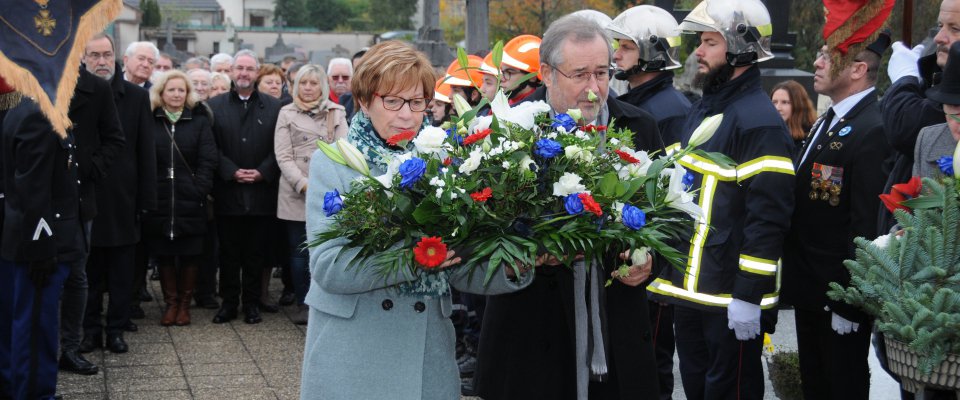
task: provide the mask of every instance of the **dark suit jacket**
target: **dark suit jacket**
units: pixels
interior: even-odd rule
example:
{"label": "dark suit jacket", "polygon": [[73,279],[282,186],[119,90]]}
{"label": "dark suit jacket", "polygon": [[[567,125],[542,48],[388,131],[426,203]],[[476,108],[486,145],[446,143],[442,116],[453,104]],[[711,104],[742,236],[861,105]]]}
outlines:
{"label": "dark suit jacket", "polygon": [[[142,88],[123,79],[122,74],[116,74],[109,82],[126,143],[116,157],[108,175],[96,185],[98,212],[92,228],[91,242],[92,246],[118,246],[136,244],[140,239],[140,211],[156,208],[156,157],[152,135],[151,126],[149,93]],[[121,68],[117,64],[117,72]]]}
{"label": "dark suit jacket", "polygon": [[[860,310],[845,303],[829,300],[826,296],[829,282],[849,283],[850,276],[842,261],[855,257],[853,239],[861,235],[869,240],[876,237],[877,226],[876,211],[880,204],[879,198],[887,176],[881,166],[893,151],[884,138],[884,127],[876,94],[870,93],[828,131],[833,135],[823,134],[814,142],[805,161],[797,166],[796,178],[795,205],[790,232],[786,240],[783,260],[782,293],[783,301],[800,309],[821,310],[826,306],[846,319],[856,322],[864,322],[869,318]],[[838,205],[834,206],[827,201],[810,199],[814,163],[838,168],[842,168],[842,184]],[[804,153],[800,150],[797,161]]]}
{"label": "dark suit jacket", "polygon": [[[536,279],[527,288],[513,293],[489,297],[485,312],[478,354],[477,386],[481,397],[492,400],[517,399],[574,399],[576,395],[576,368],[575,355],[573,273],[564,267],[536,269]],[[604,290],[601,305],[606,317],[608,366],[616,376],[617,387],[609,389],[623,399],[655,399],[659,394],[656,364],[649,321],[645,288],[614,284]],[[636,149],[650,151],[663,149],[663,143],[655,120],[649,113],[609,96],[607,104],[611,119],[616,119],[616,125],[633,130]],[[545,100],[546,88],[541,87],[525,101]],[[612,261],[603,265],[608,271],[619,265]]]}
{"label": "dark suit jacket", "polygon": [[96,184],[109,174],[112,165],[125,146],[125,141],[119,120],[110,84],[104,80],[88,72],[81,66],[75,93],[71,101],[68,114],[73,124],[72,132],[76,145],[76,155],[79,166],[81,207],[81,220],[90,222],[97,214]]}
{"label": "dark suit jacket", "polygon": [[59,262],[73,262],[81,259],[86,250],[80,219],[79,191],[76,163],[72,157],[72,138],[59,139],[48,121],[34,101],[24,98],[19,105],[9,110],[3,120],[2,129],[2,144],[3,190],[5,197],[2,241],[0,241],[0,255],[5,260],[23,263],[57,257]]}

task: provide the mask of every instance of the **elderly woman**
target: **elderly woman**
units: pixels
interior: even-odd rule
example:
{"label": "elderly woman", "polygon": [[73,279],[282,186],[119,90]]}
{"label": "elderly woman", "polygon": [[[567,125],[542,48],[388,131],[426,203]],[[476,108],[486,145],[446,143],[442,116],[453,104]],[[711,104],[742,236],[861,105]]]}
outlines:
{"label": "elderly woman", "polygon": [[277,121],[274,145],[276,156],[283,178],[279,184],[277,216],[285,226],[290,248],[290,266],[296,301],[300,311],[293,319],[296,324],[307,324],[308,309],[303,302],[309,287],[308,253],[303,246],[306,239],[305,212],[310,157],[316,149],[316,141],[321,140],[331,143],[347,134],[347,124],[344,107],[328,100],[329,88],[325,72],[319,65],[309,64],[300,68],[293,81],[292,103],[281,108]]}
{"label": "elderly woman", "polygon": [[211,72],[211,86],[209,92],[208,99],[216,96],[220,94],[229,92],[231,88],[231,78],[227,74],[220,72]]}
{"label": "elderly woman", "polygon": [[214,172],[218,161],[218,153],[206,108],[198,105],[191,82],[183,72],[173,70],[160,75],[151,90],[151,100],[154,116],[153,131],[156,147],[157,169],[157,209],[150,212],[143,219],[144,238],[148,251],[157,258],[162,291],[166,308],[160,321],[163,326],[190,324],[189,308],[203,251],[204,236],[207,226],[206,197],[212,190]]}
{"label": "elderly woman", "polygon": [[[502,268],[487,287],[482,285],[484,268],[477,268],[471,279],[468,270],[451,268],[462,260],[450,251],[441,267],[453,269],[447,274],[406,272],[384,278],[363,265],[372,261],[355,259],[359,249],[345,248],[348,239],[329,241],[310,250],[311,285],[305,301],[310,308],[301,384],[301,399],[460,399],[460,380],[455,358],[454,331],[450,318],[451,302],[448,286],[462,291],[493,294],[516,290],[528,285],[533,275],[525,273],[514,283],[507,274],[511,268]],[[385,173],[389,159],[402,155],[407,149],[388,146],[386,139],[401,132],[421,130],[428,101],[433,97],[434,77],[430,62],[423,54],[400,42],[388,41],[372,46],[350,84],[360,109],[352,120],[347,139],[365,154],[373,175]],[[335,190],[349,192],[351,182],[360,176],[356,171],[332,161],[319,150],[311,159],[307,199],[307,233],[311,235],[330,229],[334,219],[323,213],[324,193]]]}
{"label": "elderly woman", "polygon": [[203,69],[195,68],[187,71],[187,74],[195,91],[197,100],[202,102],[207,100],[210,96],[211,82],[211,75],[210,71]]}
{"label": "elderly woman", "polygon": [[257,90],[278,99],[282,98],[283,92],[284,73],[282,69],[272,64],[263,64],[260,68],[257,80],[256,79]]}

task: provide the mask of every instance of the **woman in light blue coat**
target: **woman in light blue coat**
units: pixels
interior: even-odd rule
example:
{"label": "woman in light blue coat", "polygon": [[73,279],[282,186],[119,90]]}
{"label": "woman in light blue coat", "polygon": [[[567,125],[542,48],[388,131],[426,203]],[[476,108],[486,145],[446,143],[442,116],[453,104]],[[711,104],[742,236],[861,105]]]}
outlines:
{"label": "woman in light blue coat", "polygon": [[[422,399],[455,400],[460,398],[460,380],[455,358],[455,334],[450,318],[451,308],[450,288],[472,293],[495,294],[518,290],[529,284],[533,274],[524,273],[518,278],[510,278],[511,268],[503,268],[487,286],[483,285],[484,268],[476,268],[472,277],[466,268],[451,268],[445,272],[426,274],[405,273],[383,278],[372,268],[358,268],[354,265],[359,249],[343,247],[349,242],[346,238],[327,242],[310,250],[311,285],[305,302],[310,308],[302,374],[301,399],[347,400],[370,399]],[[385,42],[371,48],[353,77],[351,90],[361,109],[354,117],[347,139],[365,154],[373,176],[385,173],[388,159],[403,154],[406,149],[389,146],[385,139],[405,131],[419,131],[427,103],[433,96],[434,72],[425,56],[400,42]],[[351,181],[361,176],[353,170],[332,161],[320,151],[311,158],[307,199],[307,236],[330,229],[333,220],[323,213],[323,195],[330,191],[348,192]],[[461,260],[449,251],[443,267],[453,266]]]}

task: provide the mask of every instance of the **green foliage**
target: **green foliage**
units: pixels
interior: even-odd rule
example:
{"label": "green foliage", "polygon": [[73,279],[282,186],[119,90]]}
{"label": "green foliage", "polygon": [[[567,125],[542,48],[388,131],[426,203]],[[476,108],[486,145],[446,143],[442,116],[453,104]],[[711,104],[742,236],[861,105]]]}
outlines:
{"label": "green foliage", "polygon": [[285,21],[285,26],[290,27],[295,27],[316,26],[311,23],[310,14],[308,13],[305,0],[275,0],[274,19],[281,18]]}
{"label": "green foliage", "polygon": [[305,23],[318,29],[326,31],[333,30],[348,20],[354,17],[355,9],[350,7],[344,0],[306,0],[306,7],[309,17]]}
{"label": "green foliage", "polygon": [[383,31],[407,29],[413,29],[414,25],[410,18],[416,13],[417,7],[417,0],[370,0],[370,7],[368,16],[372,23],[372,29],[379,31]]}
{"label": "green foliage", "polygon": [[162,17],[159,5],[158,6],[157,0],[141,0],[140,4],[140,8],[143,13],[142,16],[141,26],[146,27],[159,27],[162,22]]}
{"label": "green foliage", "polygon": [[856,259],[843,262],[851,274],[850,287],[844,288],[834,282],[828,294],[833,300],[841,300],[859,307],[877,318],[878,328],[886,335],[904,343],[921,356],[919,367],[924,374],[928,374],[950,353],[960,352],[960,202],[952,182],[948,182],[946,186],[930,178],[923,178],[924,197],[942,206],[914,209],[912,214],[899,210],[894,214],[903,230],[903,236],[898,239],[890,239],[885,248],[861,238],[856,239]]}
{"label": "green foliage", "polygon": [[803,399],[799,366],[799,357],[797,351],[782,351],[772,355],[769,360],[768,366],[770,379],[776,395],[782,400],[798,400]]}

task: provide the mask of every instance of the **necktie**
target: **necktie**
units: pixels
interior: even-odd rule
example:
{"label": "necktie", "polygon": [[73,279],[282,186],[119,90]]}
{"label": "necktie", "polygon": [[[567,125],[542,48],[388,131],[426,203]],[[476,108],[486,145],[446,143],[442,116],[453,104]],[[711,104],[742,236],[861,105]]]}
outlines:
{"label": "necktie", "polygon": [[812,148],[817,144],[819,144],[823,141],[835,115],[834,109],[831,107],[824,117],[814,136],[810,138],[804,150],[803,155],[798,166],[804,162]]}

